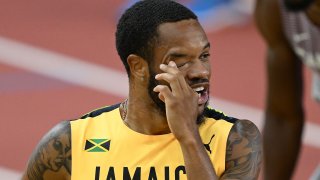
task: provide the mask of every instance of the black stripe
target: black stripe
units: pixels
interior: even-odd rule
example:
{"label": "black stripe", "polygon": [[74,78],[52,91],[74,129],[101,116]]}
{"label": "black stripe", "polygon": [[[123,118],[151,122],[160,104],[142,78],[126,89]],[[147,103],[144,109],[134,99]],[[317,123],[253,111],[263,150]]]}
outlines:
{"label": "black stripe", "polygon": [[[210,118],[212,118],[218,120],[225,120],[231,123],[235,123],[238,119],[233,117],[227,116],[222,113],[217,111],[214,109],[206,107],[204,111],[204,116]],[[119,107],[121,103],[119,103],[117,104],[101,108],[93,111],[82,116],[80,119],[84,119],[88,117],[95,117],[101,115],[102,113],[109,112]]]}
{"label": "black stripe", "polygon": [[233,117],[227,116],[222,113],[215,110],[216,109],[207,108],[209,107],[205,108],[204,112],[204,116],[210,118],[212,118],[216,120],[226,120],[226,121],[231,123],[235,123],[238,119]]}
{"label": "black stripe", "polygon": [[101,108],[93,111],[82,116],[80,119],[84,119],[90,117],[95,117],[101,115],[102,113],[109,112],[119,107],[121,103],[119,103],[117,104]]}

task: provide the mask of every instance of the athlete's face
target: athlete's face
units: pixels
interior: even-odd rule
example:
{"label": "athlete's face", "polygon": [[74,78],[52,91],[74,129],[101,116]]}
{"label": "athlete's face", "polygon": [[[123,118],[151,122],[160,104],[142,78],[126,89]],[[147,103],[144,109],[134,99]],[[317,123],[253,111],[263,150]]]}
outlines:
{"label": "athlete's face", "polygon": [[176,63],[178,68],[182,73],[186,81],[193,90],[198,90],[199,98],[205,99],[207,103],[202,103],[198,106],[200,114],[198,118],[202,117],[203,110],[207,106],[209,99],[209,82],[211,73],[209,57],[210,43],[209,43],[205,33],[197,20],[184,20],[178,22],[161,24],[158,28],[158,38],[157,43],[154,49],[154,55],[152,63],[150,63],[149,68],[150,75],[148,91],[150,96],[160,109],[165,113],[165,104],[158,98],[158,94],[153,91],[154,87],[159,84],[164,84],[170,86],[167,82],[155,80],[155,75],[163,72],[159,69],[160,64],[168,64],[171,60]]}

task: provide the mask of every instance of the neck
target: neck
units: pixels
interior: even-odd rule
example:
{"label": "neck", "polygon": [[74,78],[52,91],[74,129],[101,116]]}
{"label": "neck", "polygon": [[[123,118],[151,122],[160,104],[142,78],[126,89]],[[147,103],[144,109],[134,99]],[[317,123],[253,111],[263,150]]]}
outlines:
{"label": "neck", "polygon": [[152,100],[149,96],[142,96],[132,95],[121,105],[120,109],[121,115],[125,124],[130,128],[135,131],[144,134],[152,135],[156,135],[167,134],[171,132],[168,125],[165,114],[162,112],[160,110],[157,106]]}

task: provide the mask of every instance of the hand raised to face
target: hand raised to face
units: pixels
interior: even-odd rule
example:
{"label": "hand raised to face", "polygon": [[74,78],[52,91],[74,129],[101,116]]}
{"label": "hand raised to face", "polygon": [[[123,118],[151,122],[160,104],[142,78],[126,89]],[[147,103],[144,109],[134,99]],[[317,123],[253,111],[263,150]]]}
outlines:
{"label": "hand raised to face", "polygon": [[183,75],[179,70],[174,61],[169,61],[168,65],[162,64],[160,65],[160,69],[164,72],[156,75],[156,80],[162,80],[168,82],[169,86],[165,85],[157,85],[154,89],[154,91],[159,93],[159,98],[165,103],[166,109],[166,115],[167,119],[171,132],[175,135],[178,140],[184,140],[193,135],[193,133],[197,132],[198,126],[197,128],[196,120],[199,113],[198,102],[199,96],[187,83]]}

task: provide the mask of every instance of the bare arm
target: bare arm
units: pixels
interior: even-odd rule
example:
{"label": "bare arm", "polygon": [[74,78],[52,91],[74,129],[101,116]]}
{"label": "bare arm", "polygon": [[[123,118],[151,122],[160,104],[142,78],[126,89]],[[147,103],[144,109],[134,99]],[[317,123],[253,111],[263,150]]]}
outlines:
{"label": "bare arm", "polygon": [[28,163],[27,168],[23,176],[23,180],[39,180],[70,179],[71,171],[71,136],[70,123],[66,121],[61,123],[56,126],[49,132],[44,136],[34,151]]}
{"label": "bare arm", "polygon": [[180,141],[180,146],[182,150],[186,169],[188,179],[193,180],[191,179],[212,180],[218,179],[218,177],[215,172],[211,161],[204,147],[201,139],[199,134],[195,132],[196,136],[194,136],[187,141]]}
{"label": "bare arm", "polygon": [[225,172],[221,178],[222,179],[243,179],[250,180],[258,178],[261,166],[262,158],[262,152],[261,135],[259,131],[255,125],[251,122],[247,120],[238,120],[234,125],[230,131],[227,143],[226,162],[226,168]]}
{"label": "bare arm", "polygon": [[283,32],[281,21],[281,16],[277,0],[258,0],[255,12],[256,21],[258,28],[265,39],[268,47],[267,60],[267,73],[268,82],[266,112],[266,120],[264,129],[265,179],[270,179],[274,180],[281,179],[288,179],[292,176],[297,158],[299,153],[301,141],[301,135],[304,121],[302,99],[302,68],[301,63],[295,55],[286,38]]}

